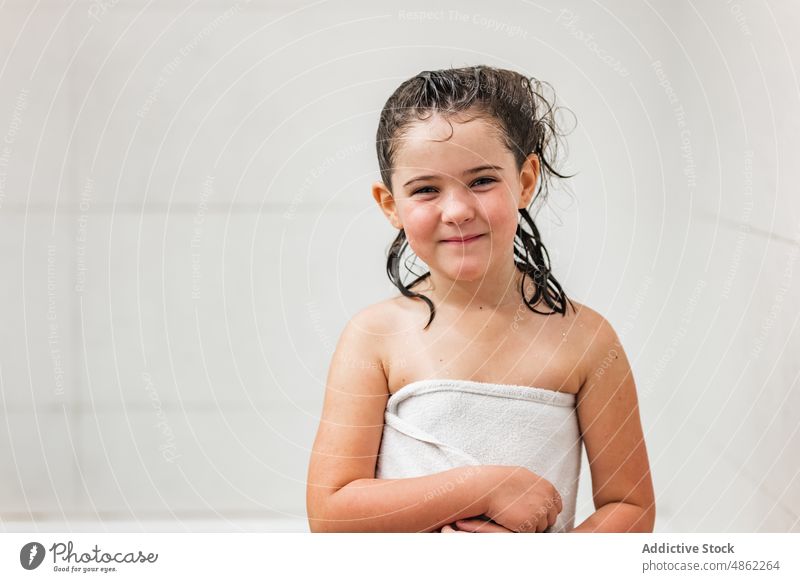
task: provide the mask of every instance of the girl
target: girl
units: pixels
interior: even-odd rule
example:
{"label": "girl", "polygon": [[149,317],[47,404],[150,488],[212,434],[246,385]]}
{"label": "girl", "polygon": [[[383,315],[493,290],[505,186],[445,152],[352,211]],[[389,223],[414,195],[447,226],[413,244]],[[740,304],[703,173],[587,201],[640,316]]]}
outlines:
{"label": "girl", "polygon": [[[597,312],[568,299],[551,272],[548,257],[528,209],[538,195],[544,196],[550,176],[565,178],[553,168],[557,131],[553,106],[541,96],[541,83],[508,70],[480,66],[424,72],[402,83],[383,107],[376,137],[381,180],[372,186],[373,197],[398,234],[389,251],[387,273],[401,295],[363,309],[345,326],[331,362],[322,415],[308,471],[307,506],[311,531],[436,532],[652,531],[655,514],[654,495],[639,416],[636,392],[628,360],[611,325]],[[591,470],[595,512],[575,528],[573,521],[581,445],[585,446]],[[400,272],[401,258],[409,245],[429,269],[406,287]]]}

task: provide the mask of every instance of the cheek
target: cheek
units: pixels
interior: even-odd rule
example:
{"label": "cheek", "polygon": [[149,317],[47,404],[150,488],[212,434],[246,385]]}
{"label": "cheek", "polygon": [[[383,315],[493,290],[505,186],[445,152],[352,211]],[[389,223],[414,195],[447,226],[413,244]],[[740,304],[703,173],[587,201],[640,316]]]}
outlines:
{"label": "cheek", "polygon": [[485,205],[485,213],[487,221],[496,237],[507,238],[513,239],[519,220],[519,213],[517,208],[510,200],[505,197],[498,197],[487,201]]}
{"label": "cheek", "polygon": [[403,224],[407,240],[416,254],[420,255],[420,251],[433,239],[436,228],[436,223],[435,214],[422,207],[413,208],[407,207],[403,220]]}

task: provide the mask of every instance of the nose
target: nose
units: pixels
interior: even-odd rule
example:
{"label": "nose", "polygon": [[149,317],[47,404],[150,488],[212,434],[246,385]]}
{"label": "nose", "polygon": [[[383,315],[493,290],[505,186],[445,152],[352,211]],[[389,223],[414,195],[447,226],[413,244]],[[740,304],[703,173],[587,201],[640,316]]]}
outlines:
{"label": "nose", "polygon": [[442,200],[441,207],[442,220],[447,223],[460,224],[468,221],[472,219],[475,213],[474,204],[474,195],[468,188],[459,186],[454,188],[449,189]]}

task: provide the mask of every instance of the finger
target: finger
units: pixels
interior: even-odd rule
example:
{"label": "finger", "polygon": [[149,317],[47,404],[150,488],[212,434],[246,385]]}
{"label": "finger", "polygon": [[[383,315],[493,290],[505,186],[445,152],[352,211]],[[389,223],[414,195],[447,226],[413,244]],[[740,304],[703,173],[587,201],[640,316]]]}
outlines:
{"label": "finger", "polygon": [[481,519],[476,519],[457,520],[456,525],[460,530],[476,533],[513,533],[512,531],[497,523],[492,521],[488,521]]}
{"label": "finger", "polygon": [[538,520],[537,524],[536,533],[540,533],[544,532],[547,528],[548,527],[548,523],[547,519],[543,516]]}
{"label": "finger", "polygon": [[548,513],[548,525],[550,526],[554,525],[556,521],[558,516],[558,512],[555,508],[551,508],[551,509]]}
{"label": "finger", "polygon": [[458,520],[454,522],[454,526],[460,530],[465,531],[473,532],[479,529],[481,525],[488,523],[485,520],[476,518],[470,518],[468,519],[464,519]]}

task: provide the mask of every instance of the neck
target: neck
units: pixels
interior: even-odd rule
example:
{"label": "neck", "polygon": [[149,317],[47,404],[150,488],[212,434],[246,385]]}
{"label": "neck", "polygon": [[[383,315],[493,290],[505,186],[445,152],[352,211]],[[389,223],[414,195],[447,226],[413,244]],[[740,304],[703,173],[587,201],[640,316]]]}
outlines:
{"label": "neck", "polygon": [[453,280],[431,271],[429,296],[437,306],[444,305],[461,311],[482,309],[487,310],[499,309],[511,305],[515,305],[521,302],[520,287],[522,274],[511,259],[489,272],[481,279],[473,281]]}

